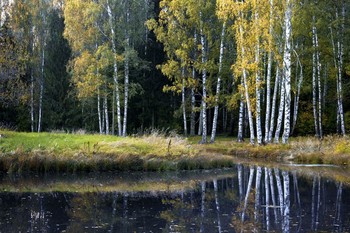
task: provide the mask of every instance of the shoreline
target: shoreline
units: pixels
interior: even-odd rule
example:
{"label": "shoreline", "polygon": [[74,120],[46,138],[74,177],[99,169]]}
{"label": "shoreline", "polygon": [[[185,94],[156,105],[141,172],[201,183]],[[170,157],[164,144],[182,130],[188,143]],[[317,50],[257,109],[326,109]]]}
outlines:
{"label": "shoreline", "polygon": [[235,142],[233,138],[219,137],[215,143],[198,145],[196,136],[188,139],[176,136],[168,137],[164,135],[152,135],[122,138],[114,136],[96,135],[83,135],[48,133],[24,133],[9,131],[0,131],[1,136],[0,141],[0,171],[7,173],[21,173],[25,172],[48,173],[64,173],[114,171],[171,171],[228,168],[232,167],[240,160],[254,160],[279,163],[292,162],[296,164],[305,164],[336,165],[348,168],[350,159],[349,147],[350,143],[349,139],[332,136],[327,137],[322,141],[309,137],[294,138],[289,144],[269,144],[261,146]]}

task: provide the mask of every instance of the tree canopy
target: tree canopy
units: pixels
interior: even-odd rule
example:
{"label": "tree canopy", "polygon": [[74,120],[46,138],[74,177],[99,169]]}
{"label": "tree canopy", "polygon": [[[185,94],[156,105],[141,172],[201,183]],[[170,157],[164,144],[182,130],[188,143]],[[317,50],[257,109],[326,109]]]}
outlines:
{"label": "tree canopy", "polygon": [[325,1],[285,0],[281,1],[271,0],[202,0],[198,1],[186,0],[67,0],[63,1],[41,0],[20,0],[16,1],[4,1],[1,6],[0,53],[0,105],[1,110],[0,119],[3,125],[11,125],[23,131],[82,130],[123,136],[144,131],[148,128],[161,128],[175,130],[179,133],[202,136],[201,142],[206,144],[208,134],[212,143],[216,134],[236,135],[238,142],[248,137],[252,143],[288,142],[289,136],[302,135],[315,135],[321,138],[325,135],[337,133],[344,136],[350,126],[349,78],[350,72],[349,17],[350,4],[344,0]]}

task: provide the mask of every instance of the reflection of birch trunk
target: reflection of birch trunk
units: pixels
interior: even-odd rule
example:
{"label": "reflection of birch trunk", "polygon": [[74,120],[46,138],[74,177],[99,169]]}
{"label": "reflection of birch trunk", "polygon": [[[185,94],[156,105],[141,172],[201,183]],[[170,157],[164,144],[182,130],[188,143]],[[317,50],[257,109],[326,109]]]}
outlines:
{"label": "reflection of birch trunk", "polygon": [[218,232],[221,233],[222,231],[220,216],[220,209],[218,197],[218,187],[217,180],[215,179],[213,180],[214,188],[215,202],[217,214],[217,220],[218,228]]}
{"label": "reflection of birch trunk", "polygon": [[301,206],[300,195],[298,187],[298,184],[296,172],[295,170],[293,173],[293,182],[294,186],[295,198],[296,202],[297,200],[298,208],[302,207]]}
{"label": "reflection of birch trunk", "polygon": [[128,232],[127,226],[128,224],[127,225],[128,215],[128,194],[126,194],[128,193],[124,194],[123,201],[123,232]]}
{"label": "reflection of birch trunk", "polygon": [[114,224],[116,216],[116,215],[117,199],[118,195],[115,191],[112,195],[113,195],[112,210],[111,223],[110,232],[113,233],[114,231]]}
{"label": "reflection of birch trunk", "polygon": [[201,184],[201,191],[202,189],[201,198],[201,219],[200,228],[200,232],[204,232],[204,225],[205,209],[205,193],[206,185],[205,181],[202,181]]}
{"label": "reflection of birch trunk", "polygon": [[258,222],[258,218],[260,205],[260,190],[261,178],[262,170],[260,166],[258,166],[257,169],[256,180],[255,187],[256,191],[255,198],[255,209],[254,213],[255,217],[255,221]]}
{"label": "reflection of birch trunk", "polygon": [[249,179],[247,188],[244,202],[244,206],[242,212],[242,222],[244,221],[245,213],[245,209],[246,211],[249,196],[249,192],[250,193],[253,180],[254,172],[254,167],[251,167],[250,170]]}
{"label": "reflection of birch trunk", "polygon": [[319,176],[318,178],[318,189],[317,204],[316,218],[315,220],[316,222],[315,229],[317,232],[317,228],[319,223],[318,218],[319,220],[319,212],[321,203],[321,199],[320,192],[321,192],[320,187],[321,186],[320,181],[321,180]]}
{"label": "reflection of birch trunk", "polygon": [[311,224],[311,228],[313,232],[315,229],[315,204],[316,188],[316,177],[313,177],[312,192],[312,197],[311,214],[312,219]]}
{"label": "reflection of birch trunk", "polygon": [[301,229],[301,225],[302,221],[301,210],[302,212],[301,207],[300,194],[299,192],[297,179],[296,172],[295,170],[293,173],[293,178],[294,194],[294,200],[296,201],[297,205],[297,210],[298,224],[298,233]]}
{"label": "reflection of birch trunk", "polygon": [[283,178],[284,190],[284,197],[283,212],[283,216],[282,231],[285,232],[289,232],[290,224],[289,218],[290,212],[290,183],[289,176],[288,172],[284,171],[282,173]]}
{"label": "reflection of birch trunk", "polygon": [[242,166],[240,163],[238,166],[238,177],[239,193],[239,200],[241,201],[243,197],[242,198],[243,194],[243,189],[242,174]]}
{"label": "reflection of birch trunk", "polygon": [[269,188],[269,180],[267,168],[265,166],[265,180],[264,178],[265,184],[265,201],[266,207],[265,205],[266,217],[266,228],[268,232],[270,230],[270,226],[269,209],[270,206],[269,201],[270,197]]}
{"label": "reflection of birch trunk", "polygon": [[281,181],[279,171],[276,167],[275,170],[274,168],[276,180],[278,193],[279,201],[281,215],[283,215],[283,208],[282,210],[283,202],[283,194]]}
{"label": "reflection of birch trunk", "polygon": [[341,213],[342,195],[342,190],[343,184],[340,182],[338,185],[337,191],[336,204],[335,217],[334,222],[334,226],[336,226],[338,227],[338,231],[340,232],[342,227],[341,222]]}
{"label": "reflection of birch trunk", "polygon": [[272,203],[274,207],[273,210],[274,210],[275,222],[276,224],[277,222],[277,218],[278,218],[276,206],[276,198],[275,194],[273,178],[272,174],[272,170],[270,167],[268,170],[268,174],[270,181],[270,187]]}

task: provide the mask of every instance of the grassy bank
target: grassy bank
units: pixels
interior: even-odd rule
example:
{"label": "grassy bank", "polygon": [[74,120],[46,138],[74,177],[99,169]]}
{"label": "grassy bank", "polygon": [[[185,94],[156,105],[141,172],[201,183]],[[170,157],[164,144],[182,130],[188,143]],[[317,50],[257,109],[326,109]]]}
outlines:
{"label": "grassy bank", "polygon": [[60,173],[82,171],[108,171],[112,170],[125,171],[153,171],[207,169],[213,168],[232,167],[237,161],[237,157],[274,161],[284,161],[288,160],[303,163],[333,164],[348,166],[350,159],[350,139],[330,136],[320,140],[310,137],[293,138],[288,145],[276,144],[271,144],[263,146],[252,145],[247,142],[238,143],[232,138],[219,137],[214,144],[198,145],[199,138],[195,137],[187,139],[176,136],[167,136],[155,133],[145,136],[123,138],[114,136],[69,134],[61,133],[24,133],[9,131],[0,131],[0,171],[12,173],[31,171],[38,172],[56,172]]}
{"label": "grassy bank", "polygon": [[[327,136],[320,140],[314,137],[300,137],[290,138],[290,142],[287,144],[276,144],[274,143],[261,146],[256,145],[252,145],[247,142],[239,143],[231,138],[219,138],[215,143],[211,144],[196,146],[198,153],[220,153],[232,156],[271,161],[284,162],[288,161],[290,162],[312,164],[331,164],[343,166],[350,166],[350,140],[348,137],[332,136]],[[191,138],[189,142],[194,143],[200,138]]]}
{"label": "grassy bank", "polygon": [[229,167],[234,165],[234,161],[231,156],[221,155],[214,157],[208,154],[199,154],[198,150],[185,139],[177,136],[166,136],[155,133],[146,136],[121,138],[121,137],[98,135],[84,135],[48,133],[22,133],[7,131],[0,131],[3,136],[0,140],[0,170],[8,173],[29,171],[40,172],[51,172],[102,171],[118,170],[119,171],[153,171],[207,169],[225,167]]}

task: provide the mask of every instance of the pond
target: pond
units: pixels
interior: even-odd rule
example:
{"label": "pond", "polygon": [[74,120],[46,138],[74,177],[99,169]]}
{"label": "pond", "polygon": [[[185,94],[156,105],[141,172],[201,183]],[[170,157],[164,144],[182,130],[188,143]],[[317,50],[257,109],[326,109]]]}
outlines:
{"label": "pond", "polygon": [[238,164],[235,168],[222,170],[161,173],[101,173],[79,175],[14,176],[2,175],[0,187],[0,232],[170,232],[310,232],[314,231],[333,232],[350,232],[350,191],[347,171],[340,168],[309,168],[288,166],[278,167]]}

